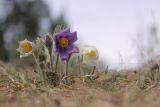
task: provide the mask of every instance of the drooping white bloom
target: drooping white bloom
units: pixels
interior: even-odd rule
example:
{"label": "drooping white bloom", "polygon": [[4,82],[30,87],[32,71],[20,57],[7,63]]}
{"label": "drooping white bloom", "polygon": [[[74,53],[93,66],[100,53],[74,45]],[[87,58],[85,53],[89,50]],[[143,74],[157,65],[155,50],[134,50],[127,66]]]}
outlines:
{"label": "drooping white bloom", "polygon": [[99,58],[99,54],[97,48],[93,46],[87,46],[83,48],[81,52],[82,52],[83,59],[83,63],[87,64],[88,65],[95,66],[97,63]]}
{"label": "drooping white bloom", "polygon": [[31,54],[32,54],[34,47],[34,43],[26,39],[24,40],[19,42],[19,49],[18,47],[17,51],[20,52],[20,58],[27,56]]}

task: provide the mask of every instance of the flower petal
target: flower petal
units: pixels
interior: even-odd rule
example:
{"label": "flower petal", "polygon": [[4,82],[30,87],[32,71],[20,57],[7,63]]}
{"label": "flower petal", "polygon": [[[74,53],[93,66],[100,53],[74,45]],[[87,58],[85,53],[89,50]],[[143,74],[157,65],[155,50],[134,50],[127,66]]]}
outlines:
{"label": "flower petal", "polygon": [[28,56],[32,54],[32,52],[26,53],[21,53],[20,51],[20,58],[22,58]]}
{"label": "flower petal", "polygon": [[61,32],[63,33],[70,33],[70,28],[66,28],[67,29],[63,29],[65,30]]}
{"label": "flower petal", "polygon": [[56,41],[60,39],[61,37],[65,37],[66,35],[70,34],[70,28],[67,28],[61,32],[55,34],[54,40]]}
{"label": "flower petal", "polygon": [[69,56],[69,54],[63,51],[61,52],[59,52],[60,57],[62,61],[67,60],[68,60]]}
{"label": "flower petal", "polygon": [[19,52],[20,52],[20,48],[17,48],[16,51]]}
{"label": "flower petal", "polygon": [[73,45],[69,45],[71,46],[68,46],[67,50],[68,54],[77,53],[78,53],[78,49]]}
{"label": "flower petal", "polygon": [[83,58],[83,63],[84,63],[91,66],[96,66],[98,62],[98,60],[89,59]]}
{"label": "flower petal", "polygon": [[77,39],[77,32],[73,32],[68,35],[67,36],[68,39],[70,44],[73,44]]}

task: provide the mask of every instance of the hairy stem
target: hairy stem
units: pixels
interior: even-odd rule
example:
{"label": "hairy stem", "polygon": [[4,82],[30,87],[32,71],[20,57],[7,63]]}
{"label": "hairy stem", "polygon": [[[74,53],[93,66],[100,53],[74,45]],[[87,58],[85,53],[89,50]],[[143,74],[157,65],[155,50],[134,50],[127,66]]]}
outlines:
{"label": "hairy stem", "polygon": [[66,61],[66,65],[65,68],[66,66],[65,71],[65,83],[67,86],[68,82],[68,64],[69,60]]}
{"label": "hairy stem", "polygon": [[81,71],[81,56],[78,56],[78,60],[79,68],[78,66],[79,70],[78,69],[80,77],[82,76]]}
{"label": "hairy stem", "polygon": [[52,73],[53,71],[53,58],[51,53],[50,52],[50,56],[51,68]]}
{"label": "hairy stem", "polygon": [[95,72],[96,68],[96,66],[93,66],[93,70],[92,70],[91,74],[92,76]]}
{"label": "hairy stem", "polygon": [[56,58],[55,71],[56,74],[57,72],[59,59],[59,53]]}
{"label": "hairy stem", "polygon": [[36,64],[36,66],[38,70],[38,72],[40,79],[41,82],[46,83],[45,80],[45,75],[42,71],[40,65],[40,64],[35,55],[33,54]]}

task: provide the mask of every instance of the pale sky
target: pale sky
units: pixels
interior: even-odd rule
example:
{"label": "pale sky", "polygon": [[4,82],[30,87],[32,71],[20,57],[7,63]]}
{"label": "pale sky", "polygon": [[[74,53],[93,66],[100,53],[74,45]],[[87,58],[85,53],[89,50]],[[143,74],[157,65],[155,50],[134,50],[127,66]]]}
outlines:
{"label": "pale sky", "polygon": [[53,11],[52,12],[53,17],[58,16],[62,11],[66,13],[66,18],[68,21],[73,31],[75,30],[78,32],[78,36],[82,39],[83,39],[85,44],[96,46],[98,49],[101,57],[103,58],[112,65],[121,63],[120,62],[120,54],[125,62],[125,63],[129,63],[132,67],[132,64],[137,63],[136,54],[134,53],[136,53],[135,49],[133,45],[133,40],[140,25],[147,26],[153,23],[151,13],[151,11],[154,11],[157,22],[158,23],[159,23],[160,15],[160,0],[45,0],[48,2],[49,6]]}

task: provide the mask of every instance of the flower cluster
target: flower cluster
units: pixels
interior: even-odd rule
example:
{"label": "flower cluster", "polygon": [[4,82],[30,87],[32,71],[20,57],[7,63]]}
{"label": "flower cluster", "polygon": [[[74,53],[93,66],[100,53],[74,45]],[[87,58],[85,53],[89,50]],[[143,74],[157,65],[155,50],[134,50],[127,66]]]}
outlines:
{"label": "flower cluster", "polygon": [[[36,38],[38,39],[34,42],[32,42],[26,39],[22,41],[19,42],[19,47],[17,50],[20,54],[20,58],[27,56],[32,54],[34,56],[37,68],[37,72],[41,81],[41,82],[46,83],[50,78],[49,82],[50,81],[55,85],[59,84],[62,82],[66,83],[64,84],[68,84],[70,83],[69,76],[69,61],[74,53],[76,53],[75,56],[80,59],[79,62],[79,72],[83,72],[81,70],[83,64],[88,64],[86,65],[95,67],[98,61],[98,51],[96,48],[96,47],[91,46],[87,46],[84,48],[79,47],[75,45],[75,43],[77,40],[77,32],[71,32],[69,27],[68,29],[64,29],[52,35],[48,34],[44,37],[46,38]],[[64,76],[60,75],[58,71],[58,65],[60,62],[61,61],[61,65],[64,61],[65,65],[65,69]],[[73,58],[76,59],[76,57]],[[61,60],[59,60],[60,57]],[[81,74],[82,73],[78,74],[81,75]],[[53,75],[53,77],[50,76]],[[75,65],[70,65],[73,66]]]}

